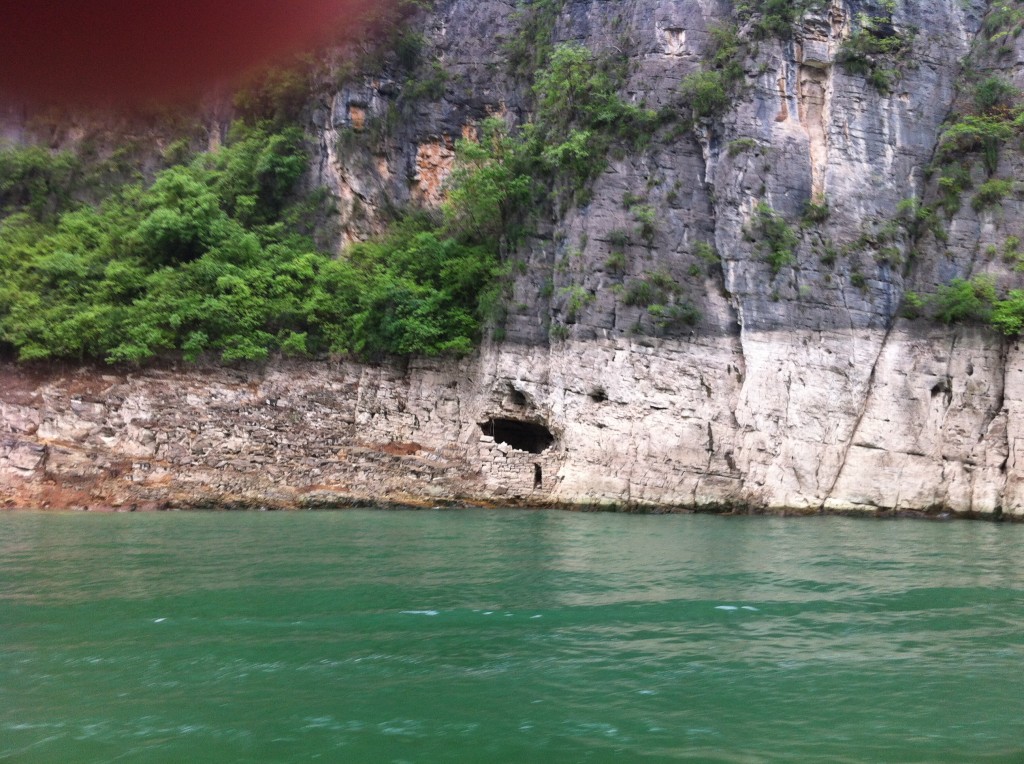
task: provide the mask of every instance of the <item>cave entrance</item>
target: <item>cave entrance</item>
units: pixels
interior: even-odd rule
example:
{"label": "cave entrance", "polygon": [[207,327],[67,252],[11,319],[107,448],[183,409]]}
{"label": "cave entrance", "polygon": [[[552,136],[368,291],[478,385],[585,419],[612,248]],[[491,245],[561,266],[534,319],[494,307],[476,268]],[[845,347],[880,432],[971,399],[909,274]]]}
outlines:
{"label": "cave entrance", "polygon": [[517,450],[535,454],[540,454],[554,443],[554,436],[546,427],[538,424],[503,418],[494,418],[480,425],[483,434],[493,437],[496,443],[504,443]]}

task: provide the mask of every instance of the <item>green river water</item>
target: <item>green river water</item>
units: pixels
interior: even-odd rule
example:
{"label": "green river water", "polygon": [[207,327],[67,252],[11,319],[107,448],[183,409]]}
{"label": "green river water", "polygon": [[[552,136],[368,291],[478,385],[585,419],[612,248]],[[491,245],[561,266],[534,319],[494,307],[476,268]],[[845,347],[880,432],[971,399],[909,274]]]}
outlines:
{"label": "green river water", "polygon": [[314,513],[0,514],[0,762],[605,762],[660,761],[781,762],[1024,761],[1024,526],[819,518],[793,519],[645,516],[519,511],[343,511]]}

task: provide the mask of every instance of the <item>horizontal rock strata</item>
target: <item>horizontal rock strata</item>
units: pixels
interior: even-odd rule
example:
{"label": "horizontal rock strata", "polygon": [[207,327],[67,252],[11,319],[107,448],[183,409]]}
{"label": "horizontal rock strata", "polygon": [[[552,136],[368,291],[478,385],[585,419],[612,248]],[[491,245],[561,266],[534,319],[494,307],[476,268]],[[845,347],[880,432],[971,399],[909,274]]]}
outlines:
{"label": "horizontal rock strata", "polygon": [[[1024,403],[1024,353],[978,332],[919,334],[899,325],[891,331],[753,333],[743,338],[742,349],[718,342],[664,340],[652,343],[613,340],[562,343],[551,348],[504,345],[462,362],[414,363],[407,367],[281,362],[250,371],[162,369],[122,375],[87,369],[39,377],[9,366],[2,370],[0,405],[5,431],[0,450],[0,474],[9,506],[101,507],[316,506],[370,502],[441,504],[454,502],[537,506],[588,505],[640,509],[730,508],[817,511],[941,511],[988,516],[1024,516],[1024,494],[1017,465],[1019,412]],[[541,425],[554,440],[540,454],[514,447],[482,426],[494,418]]]}

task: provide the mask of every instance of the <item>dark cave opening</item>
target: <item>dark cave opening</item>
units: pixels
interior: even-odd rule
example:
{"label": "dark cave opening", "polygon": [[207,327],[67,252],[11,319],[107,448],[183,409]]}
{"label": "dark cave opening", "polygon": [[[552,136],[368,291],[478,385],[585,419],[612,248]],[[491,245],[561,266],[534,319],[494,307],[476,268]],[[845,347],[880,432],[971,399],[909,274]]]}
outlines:
{"label": "dark cave opening", "polygon": [[503,418],[494,418],[480,425],[483,434],[493,437],[496,443],[504,443],[517,450],[535,454],[540,454],[554,443],[554,436],[546,427],[538,424]]}

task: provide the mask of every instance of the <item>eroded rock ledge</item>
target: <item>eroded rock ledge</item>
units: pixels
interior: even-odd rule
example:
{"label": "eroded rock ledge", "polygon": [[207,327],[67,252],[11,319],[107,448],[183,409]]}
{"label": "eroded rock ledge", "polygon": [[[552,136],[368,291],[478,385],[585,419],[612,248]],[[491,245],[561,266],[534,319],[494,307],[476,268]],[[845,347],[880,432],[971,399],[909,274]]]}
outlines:
{"label": "eroded rock ledge", "polygon": [[41,373],[3,366],[0,405],[4,432],[0,454],[0,480],[8,507],[99,508],[237,506],[289,508],[373,503],[592,506],[639,510],[712,510],[889,513],[939,512],[988,517],[1024,517],[1024,492],[1017,458],[1024,391],[1024,352],[982,329],[924,333],[898,323],[892,331],[768,332],[693,340],[565,342],[549,348],[503,345],[461,362],[417,362],[404,369],[389,366],[279,362],[256,369],[151,370],[128,375],[87,369]]}

